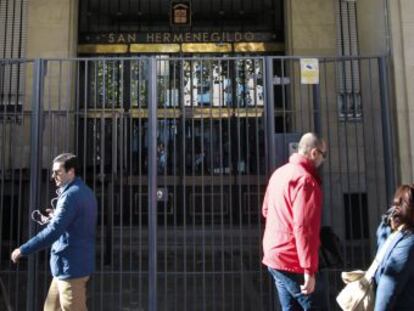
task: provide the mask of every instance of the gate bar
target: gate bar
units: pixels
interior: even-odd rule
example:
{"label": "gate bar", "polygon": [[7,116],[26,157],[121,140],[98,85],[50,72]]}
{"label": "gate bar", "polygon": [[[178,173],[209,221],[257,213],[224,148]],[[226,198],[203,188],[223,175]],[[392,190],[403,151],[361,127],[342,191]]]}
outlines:
{"label": "gate bar", "polygon": [[391,118],[389,104],[388,84],[387,77],[387,65],[385,56],[383,56],[378,59],[379,68],[380,90],[381,114],[382,129],[384,156],[385,176],[386,184],[387,204],[390,204],[395,190],[395,179],[393,159],[394,152],[393,151],[392,137],[391,122]]}
{"label": "gate bar", "polygon": [[320,101],[320,83],[312,85],[313,108],[314,112],[313,111],[314,123],[314,132],[320,136],[322,135],[321,130],[321,120]]}
{"label": "gate bar", "polygon": [[149,260],[148,264],[149,278],[149,294],[148,311],[157,311],[157,200],[156,196],[157,188],[157,152],[156,148],[157,140],[157,89],[156,85],[157,81],[157,65],[155,57],[150,57],[149,62],[149,72],[148,79],[149,87],[148,110],[148,153],[148,210],[148,228],[149,232],[148,237]]}
{"label": "gate bar", "polygon": [[265,102],[264,100],[265,107],[264,111],[265,115],[265,133],[268,143],[264,145],[266,145],[268,149],[266,152],[267,156],[267,167],[268,171],[266,173],[270,175],[275,168],[276,157],[275,136],[275,119],[274,96],[273,71],[273,58],[268,56],[264,58],[265,63],[264,66],[265,85],[264,97],[265,95]]}
{"label": "gate bar", "polygon": [[[37,59],[34,61],[32,91],[32,100],[31,104],[32,108],[31,119],[31,152],[30,167],[31,171],[30,178],[30,189],[29,216],[32,212],[32,211],[38,208],[40,203],[40,187],[41,179],[42,157],[42,133],[43,111],[43,98],[44,74],[46,62],[42,59]],[[35,256],[28,256],[28,276],[27,301],[26,310],[31,311],[36,309],[35,298],[35,289],[34,285],[35,279]],[[33,236],[35,232],[35,226],[33,221],[28,216],[29,238]]]}

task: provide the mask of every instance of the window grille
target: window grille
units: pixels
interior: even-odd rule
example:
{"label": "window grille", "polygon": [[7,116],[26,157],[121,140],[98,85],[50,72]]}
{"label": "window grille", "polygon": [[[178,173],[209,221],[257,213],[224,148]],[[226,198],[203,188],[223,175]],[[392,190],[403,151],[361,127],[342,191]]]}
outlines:
{"label": "window grille", "polygon": [[27,34],[26,24],[27,0],[6,0],[0,2],[0,58],[4,60],[9,60],[11,61],[3,61],[0,65],[0,105],[2,109],[12,112],[16,110],[16,106],[22,106],[24,85],[24,66],[18,62],[10,59],[25,58],[25,45]]}
{"label": "window grille", "polygon": [[[339,61],[337,67],[337,98],[339,117],[342,120],[360,120],[362,117],[362,108],[360,82],[360,75],[359,60],[354,60],[350,61],[347,60],[343,61]],[[339,0],[337,7],[337,48],[339,56],[357,56],[359,51],[356,16],[356,6],[355,2],[343,0]]]}

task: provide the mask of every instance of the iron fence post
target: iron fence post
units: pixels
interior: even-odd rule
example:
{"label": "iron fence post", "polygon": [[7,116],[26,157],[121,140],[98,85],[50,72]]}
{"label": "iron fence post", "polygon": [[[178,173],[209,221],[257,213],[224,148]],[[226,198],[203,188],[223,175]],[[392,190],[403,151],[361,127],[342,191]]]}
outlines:
{"label": "iron fence post", "polygon": [[[31,143],[30,150],[31,155],[30,160],[30,190],[29,213],[38,208],[40,204],[40,189],[42,162],[42,135],[43,113],[43,93],[44,81],[45,61],[41,59],[36,59],[34,62],[33,75],[31,109],[31,135],[30,139]],[[35,256],[29,256],[28,261],[28,276],[27,299],[26,311],[31,311],[36,309],[35,288],[34,283],[36,278],[35,261]],[[35,225],[29,216],[28,224],[29,228],[29,237],[33,236],[35,232]]]}
{"label": "iron fence post", "polygon": [[267,141],[267,151],[266,149],[267,158],[266,156],[267,166],[269,170],[267,173],[271,174],[275,168],[276,156],[275,143],[274,139],[275,129],[275,117],[274,96],[273,73],[273,58],[268,56],[264,58],[265,62],[264,71],[265,69],[265,90],[264,94],[265,98],[265,133]]}
{"label": "iron fence post", "polygon": [[320,107],[320,84],[312,84],[313,108],[314,128],[314,132],[319,135],[321,135],[321,126]]}
{"label": "iron fence post", "polygon": [[149,273],[149,303],[149,311],[157,311],[157,200],[156,196],[157,188],[157,145],[157,88],[157,66],[155,57],[150,57],[149,62],[149,73],[148,77],[149,81],[148,114],[148,142],[149,146],[148,163],[148,218],[148,227],[149,233],[148,237],[149,249],[149,265],[148,269]]}
{"label": "iron fence post", "polygon": [[378,58],[379,67],[380,91],[381,114],[382,130],[384,157],[385,174],[386,184],[387,204],[390,204],[395,190],[395,175],[393,159],[392,129],[391,124],[391,117],[389,103],[388,85],[387,76],[387,65],[385,55]]}

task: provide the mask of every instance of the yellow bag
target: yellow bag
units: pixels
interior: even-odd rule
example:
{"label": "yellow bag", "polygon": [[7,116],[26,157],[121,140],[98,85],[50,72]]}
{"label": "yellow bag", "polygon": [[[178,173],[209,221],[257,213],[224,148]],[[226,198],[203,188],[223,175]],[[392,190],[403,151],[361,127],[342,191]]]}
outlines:
{"label": "yellow bag", "polygon": [[336,299],[337,302],[343,311],[370,311],[374,310],[375,304],[374,276],[377,269],[383,259],[397,232],[393,232],[387,239],[377,254],[367,271],[357,270],[349,272],[342,272],[341,277],[346,285],[339,294]]}
{"label": "yellow bag", "polygon": [[375,302],[375,294],[374,287],[372,279],[368,280],[365,276],[366,272],[361,270],[357,270],[349,272],[342,272],[341,277],[346,285],[339,294],[336,299],[337,302],[343,311],[370,311],[374,310]]}

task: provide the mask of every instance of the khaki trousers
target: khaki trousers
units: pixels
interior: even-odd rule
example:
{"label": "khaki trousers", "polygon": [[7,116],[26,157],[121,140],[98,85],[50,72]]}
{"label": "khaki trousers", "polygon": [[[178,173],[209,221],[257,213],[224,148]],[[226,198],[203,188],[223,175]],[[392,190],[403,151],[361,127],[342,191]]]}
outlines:
{"label": "khaki trousers", "polygon": [[60,280],[56,278],[52,280],[44,306],[44,311],[87,311],[86,300],[86,284],[89,278],[89,276],[85,277],[65,280]]}

